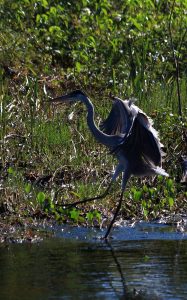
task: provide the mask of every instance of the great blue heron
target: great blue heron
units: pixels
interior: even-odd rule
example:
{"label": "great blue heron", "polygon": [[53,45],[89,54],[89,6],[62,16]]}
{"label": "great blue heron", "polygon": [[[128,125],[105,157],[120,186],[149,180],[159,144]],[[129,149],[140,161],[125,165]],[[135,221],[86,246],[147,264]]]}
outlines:
{"label": "great blue heron", "polygon": [[122,172],[122,181],[121,194],[116,211],[104,237],[107,238],[114,223],[122,204],[123,195],[127,182],[131,175],[140,176],[148,176],[158,174],[165,176],[169,175],[161,168],[161,164],[163,153],[161,149],[162,145],[159,140],[157,131],[153,128],[151,119],[130,100],[122,100],[119,98],[112,96],[114,102],[110,113],[107,119],[100,124],[100,130],[96,125],[94,119],[94,108],[92,102],[85,93],[80,90],[76,90],[68,94],[52,99],[51,102],[80,101],[86,105],[87,111],[87,122],[90,130],[98,142],[99,142],[110,148],[111,153],[115,155],[119,162],[112,177],[109,185],[104,194],[96,197],[79,201],[69,205],[70,206],[75,205],[96,199],[100,199],[107,195],[112,184]]}

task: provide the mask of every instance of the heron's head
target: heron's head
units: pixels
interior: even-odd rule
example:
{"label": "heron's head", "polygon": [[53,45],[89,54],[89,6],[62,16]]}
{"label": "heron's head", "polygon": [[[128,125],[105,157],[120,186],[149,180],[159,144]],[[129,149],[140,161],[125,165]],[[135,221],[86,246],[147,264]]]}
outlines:
{"label": "heron's head", "polygon": [[76,101],[84,101],[84,99],[88,96],[85,93],[80,90],[76,90],[74,91],[73,91],[67,94],[51,99],[50,102],[55,102],[59,103],[73,101],[73,102]]}

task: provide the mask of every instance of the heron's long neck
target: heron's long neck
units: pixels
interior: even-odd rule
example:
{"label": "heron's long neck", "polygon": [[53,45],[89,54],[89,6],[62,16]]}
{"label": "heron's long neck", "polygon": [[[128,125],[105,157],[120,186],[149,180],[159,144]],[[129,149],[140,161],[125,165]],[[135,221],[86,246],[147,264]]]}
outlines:
{"label": "heron's long neck", "polygon": [[89,98],[85,98],[87,99],[84,99],[84,104],[86,105],[87,109],[87,122],[90,130],[98,141],[103,144],[110,147],[116,147],[118,143],[120,143],[119,139],[121,139],[117,136],[111,136],[106,134],[99,130],[99,129],[96,125],[94,119],[94,108],[92,103]]}

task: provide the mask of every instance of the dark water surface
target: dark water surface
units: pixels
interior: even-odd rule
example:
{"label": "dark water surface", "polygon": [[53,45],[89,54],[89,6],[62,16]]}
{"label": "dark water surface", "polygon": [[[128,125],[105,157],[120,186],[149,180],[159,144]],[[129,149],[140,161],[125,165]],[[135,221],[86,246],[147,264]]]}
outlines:
{"label": "dark water surface", "polygon": [[166,225],[141,223],[131,227],[116,228],[113,232],[113,238],[108,244],[98,238],[102,234],[101,230],[61,227],[56,228],[56,237],[37,244],[12,244],[0,247],[0,299],[5,300],[30,300],[59,299],[168,299],[187,299],[187,233],[178,232],[176,229]]}

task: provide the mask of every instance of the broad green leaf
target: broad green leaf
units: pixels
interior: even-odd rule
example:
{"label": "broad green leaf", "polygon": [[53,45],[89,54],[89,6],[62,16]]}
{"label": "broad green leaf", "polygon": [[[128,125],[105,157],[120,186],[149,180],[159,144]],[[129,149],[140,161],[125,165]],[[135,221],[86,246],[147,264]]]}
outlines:
{"label": "broad green leaf", "polygon": [[29,183],[28,182],[25,186],[25,191],[28,195],[30,193],[31,189],[31,184]]}
{"label": "broad green leaf", "polygon": [[148,209],[147,211],[144,207],[143,209],[143,213],[146,218],[148,214]]}
{"label": "broad green leaf", "polygon": [[81,66],[80,62],[76,62],[75,66],[76,64],[76,69],[79,74],[82,68],[82,64]]}
{"label": "broad green leaf", "polygon": [[101,221],[101,213],[97,211],[94,211],[94,215],[98,222],[100,223]]}
{"label": "broad green leaf", "polygon": [[168,200],[169,205],[171,208],[174,204],[174,199],[171,197],[169,197]]}
{"label": "broad green leaf", "polygon": [[171,190],[172,187],[173,189],[173,180],[172,179],[168,179],[167,182],[167,188]]}
{"label": "broad green leaf", "polygon": [[8,174],[13,174],[14,176],[15,172],[14,169],[11,167],[10,166],[7,170]]}
{"label": "broad green leaf", "polygon": [[92,212],[88,212],[86,215],[87,220],[90,222],[92,222],[93,218],[94,217]]}
{"label": "broad green leaf", "polygon": [[133,193],[133,197],[135,201],[139,201],[142,195],[142,192],[137,190],[134,190]]}
{"label": "broad green leaf", "polygon": [[37,198],[36,198],[39,203],[42,204],[44,201],[46,197],[45,193],[44,192],[40,192],[37,194]]}
{"label": "broad green leaf", "polygon": [[70,211],[70,215],[73,220],[77,221],[79,217],[80,212],[78,210],[74,209]]}
{"label": "broad green leaf", "polygon": [[141,202],[143,208],[146,208],[147,206],[147,202],[144,200],[142,200],[142,204]]}

